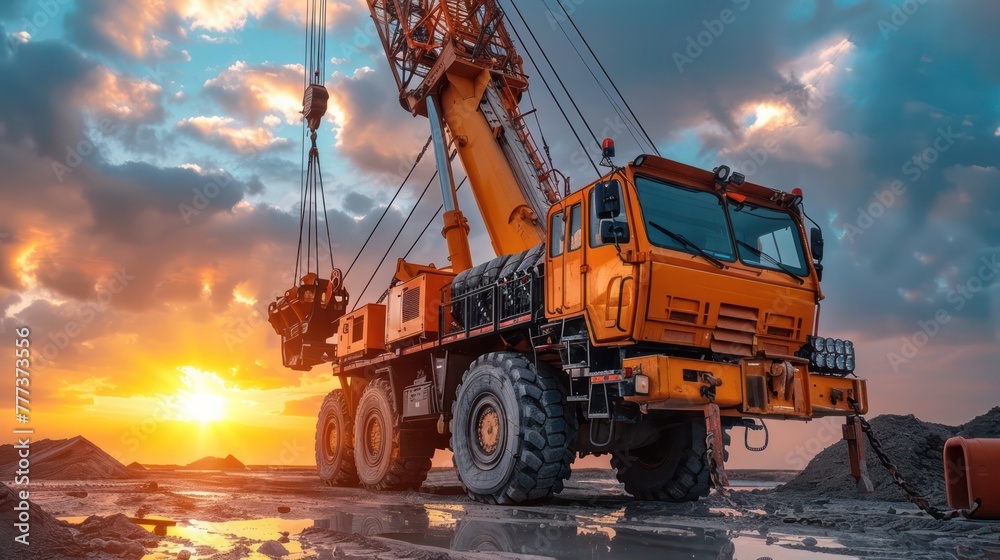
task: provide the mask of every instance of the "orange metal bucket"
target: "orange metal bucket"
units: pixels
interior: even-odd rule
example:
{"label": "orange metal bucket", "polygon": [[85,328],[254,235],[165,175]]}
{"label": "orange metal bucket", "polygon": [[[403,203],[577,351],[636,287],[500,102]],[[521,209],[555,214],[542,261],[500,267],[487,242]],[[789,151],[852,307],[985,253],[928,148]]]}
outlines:
{"label": "orange metal bucket", "polygon": [[970,510],[979,502],[977,510],[966,515],[969,519],[990,520],[1000,520],[1000,439],[967,439],[956,437],[948,440],[945,445],[944,452],[945,483],[949,507],[961,510]]}

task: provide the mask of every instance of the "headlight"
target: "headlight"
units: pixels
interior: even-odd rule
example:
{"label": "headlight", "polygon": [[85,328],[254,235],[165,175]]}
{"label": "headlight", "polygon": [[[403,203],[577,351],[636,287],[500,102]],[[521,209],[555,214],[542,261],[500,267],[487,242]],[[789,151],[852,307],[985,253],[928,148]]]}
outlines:
{"label": "headlight", "polygon": [[808,359],[810,363],[810,370],[816,372],[843,376],[854,372],[855,364],[854,343],[848,340],[809,336],[806,342],[796,354],[797,356]]}
{"label": "headlight", "polygon": [[635,394],[645,395],[649,395],[650,385],[650,381],[649,377],[642,374],[638,374],[634,376],[635,390]]}

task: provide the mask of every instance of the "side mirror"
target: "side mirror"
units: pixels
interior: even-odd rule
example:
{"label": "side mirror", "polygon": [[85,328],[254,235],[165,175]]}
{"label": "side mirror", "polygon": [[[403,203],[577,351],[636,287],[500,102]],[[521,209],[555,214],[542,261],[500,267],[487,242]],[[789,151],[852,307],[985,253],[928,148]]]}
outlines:
{"label": "side mirror", "polygon": [[824,243],[822,232],[818,227],[812,227],[810,234],[810,247],[813,258],[817,261],[822,261],[823,257]]}
{"label": "side mirror", "polygon": [[600,230],[602,244],[625,243],[629,243],[629,230],[625,222],[619,222],[610,219],[601,221]]}
{"label": "side mirror", "polygon": [[616,180],[607,182],[600,182],[595,185],[593,195],[595,199],[598,219],[605,220],[612,219],[620,215],[621,211],[621,185],[619,181]]}

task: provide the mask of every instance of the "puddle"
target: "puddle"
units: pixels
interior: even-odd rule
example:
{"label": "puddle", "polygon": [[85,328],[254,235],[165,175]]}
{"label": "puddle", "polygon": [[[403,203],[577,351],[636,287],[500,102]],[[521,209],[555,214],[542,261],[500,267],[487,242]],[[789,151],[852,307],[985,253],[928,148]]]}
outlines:
{"label": "puddle", "polygon": [[[166,527],[166,536],[190,541],[190,546],[165,540],[152,552],[172,558],[181,550],[193,551],[194,547],[210,547],[221,553],[229,552],[241,543],[246,545],[252,552],[247,558],[254,560],[269,558],[254,551],[264,542],[268,540],[278,540],[284,531],[289,534],[289,542],[281,544],[288,550],[289,555],[281,557],[285,560],[297,560],[307,556],[296,538],[303,530],[314,525],[313,519],[293,519],[265,518],[260,519],[214,522],[192,520],[186,523],[179,522],[176,526]],[[57,518],[74,524],[83,522],[87,517],[61,517]],[[150,520],[165,519],[157,516],[148,516]],[[152,530],[150,525],[142,525],[145,529]]]}
{"label": "puddle", "polygon": [[[700,527],[668,523],[631,522],[626,508],[581,514],[514,508],[495,508],[488,517],[482,517],[482,510],[467,512],[462,505],[428,504],[424,506],[391,506],[366,512],[336,513],[315,522],[316,526],[343,533],[385,537],[418,545],[431,546],[462,552],[502,552],[537,555],[568,560],[593,560],[625,558],[632,560],[675,558],[689,558],[693,560],[734,560],[738,558],[771,558],[775,560],[797,560],[803,558],[822,560],[849,560],[857,557],[826,552],[808,552],[783,548],[782,544],[799,544],[803,537],[774,534],[779,543],[769,545],[759,533],[743,533],[708,525]],[[828,549],[843,548],[835,540],[818,538],[818,547]]]}
{"label": "puddle", "polygon": [[232,495],[229,493],[210,491],[177,490],[173,492],[174,494],[192,497],[205,498],[226,497]]}

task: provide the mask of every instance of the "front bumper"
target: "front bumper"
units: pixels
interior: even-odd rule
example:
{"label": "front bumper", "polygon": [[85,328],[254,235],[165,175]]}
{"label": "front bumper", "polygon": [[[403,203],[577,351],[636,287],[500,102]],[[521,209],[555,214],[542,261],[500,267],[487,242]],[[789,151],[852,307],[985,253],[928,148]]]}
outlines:
{"label": "front bumper", "polygon": [[628,401],[638,403],[646,410],[702,410],[706,404],[716,403],[724,416],[775,417],[806,420],[826,416],[846,416],[854,413],[849,400],[860,402],[862,415],[868,410],[866,381],[862,379],[815,374],[808,372],[808,361],[793,357],[769,358],[744,358],[737,364],[704,361],[660,355],[626,358],[622,366],[642,386],[648,385],[648,391],[624,398]]}

